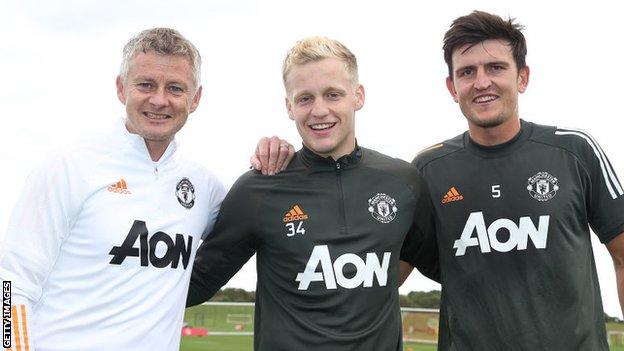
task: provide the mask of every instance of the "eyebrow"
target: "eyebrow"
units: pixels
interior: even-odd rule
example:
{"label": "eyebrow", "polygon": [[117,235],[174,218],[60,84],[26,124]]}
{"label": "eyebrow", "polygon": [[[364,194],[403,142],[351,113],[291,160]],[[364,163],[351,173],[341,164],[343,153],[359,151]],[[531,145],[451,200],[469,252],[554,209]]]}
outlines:
{"label": "eyebrow", "polygon": [[311,95],[309,91],[307,90],[303,90],[305,91],[301,91],[296,94],[292,94],[292,98],[295,100],[302,96],[307,95]]}
{"label": "eyebrow", "polygon": [[[509,67],[510,65],[510,63],[505,61],[490,61],[483,64],[486,66],[499,65]],[[467,65],[465,66],[457,67],[455,71],[455,73],[459,72],[466,69],[473,69],[477,67],[479,65]]]}
{"label": "eyebrow", "polygon": [[[343,88],[341,88],[334,86],[330,86],[324,89],[323,88],[322,94],[325,94],[329,92],[333,91],[345,94],[347,90]],[[294,100],[301,96],[308,95],[315,95],[308,90],[304,90],[300,92],[299,91],[296,95],[294,94],[292,95]]]}
{"label": "eyebrow", "polygon": [[[134,81],[141,81],[156,82],[156,79],[153,78],[149,76],[142,75],[138,75],[131,80]],[[170,85],[173,84],[182,86],[186,88],[188,87],[187,84],[181,81],[176,80],[166,81],[166,85]]]}
{"label": "eyebrow", "polygon": [[495,65],[510,66],[510,63],[506,61],[494,61],[486,63],[486,65]]}
{"label": "eyebrow", "polygon": [[329,87],[322,92],[326,93],[332,91],[343,93],[347,92],[346,91],[345,89],[331,86]]}
{"label": "eyebrow", "polygon": [[140,75],[132,78],[133,81],[149,81],[151,82],[156,81],[152,78],[147,76]]}

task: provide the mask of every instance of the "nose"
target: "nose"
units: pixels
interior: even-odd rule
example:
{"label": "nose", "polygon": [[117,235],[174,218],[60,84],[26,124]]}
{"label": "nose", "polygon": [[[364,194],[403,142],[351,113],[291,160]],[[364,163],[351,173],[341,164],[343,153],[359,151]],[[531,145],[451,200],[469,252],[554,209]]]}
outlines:
{"label": "nose", "polygon": [[475,89],[480,90],[484,90],[488,88],[491,84],[491,80],[488,75],[486,71],[483,69],[478,69],[476,75],[474,85]]}
{"label": "nose", "polygon": [[311,115],[316,118],[321,118],[329,114],[329,109],[326,103],[323,99],[315,99],[313,106],[312,105]]}
{"label": "nose", "polygon": [[150,95],[149,99],[149,103],[157,107],[160,107],[165,106],[168,104],[168,100],[166,94],[165,88],[161,88],[156,90]]}

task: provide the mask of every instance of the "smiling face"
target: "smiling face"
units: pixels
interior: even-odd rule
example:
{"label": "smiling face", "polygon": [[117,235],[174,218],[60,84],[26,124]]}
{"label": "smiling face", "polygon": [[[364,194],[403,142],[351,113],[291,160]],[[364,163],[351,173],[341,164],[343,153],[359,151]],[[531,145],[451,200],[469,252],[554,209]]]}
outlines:
{"label": "smiling face", "polygon": [[287,92],[286,105],[290,118],[295,121],[296,126],[305,146],[321,156],[330,156],[335,160],[353,151],[355,147],[355,112],[361,109],[364,103],[364,90],[362,86],[353,82],[353,78],[348,73],[343,62],[334,58],[326,58],[320,60],[294,66],[286,78],[286,88]]}
{"label": "smiling face", "polygon": [[117,93],[120,100],[126,107],[127,116],[126,127],[129,132],[139,135],[144,138],[151,157],[155,161],[160,158],[175,135],[185,123],[189,115],[197,108],[201,95],[201,86],[198,90],[194,85],[192,65],[185,57],[177,55],[160,55],[150,52],[137,54],[130,62],[127,77],[117,77]]}
{"label": "smiling face", "polygon": [[[518,71],[511,49],[506,41],[491,39],[476,44],[471,47],[465,45],[454,50],[452,57],[453,77],[447,77],[447,87],[455,102],[459,103],[461,111],[467,119],[471,133],[475,131],[482,132],[486,129],[497,128],[505,130],[513,126],[519,127],[518,100],[518,94],[524,92],[528,84],[529,72],[528,67],[524,67]],[[514,131],[510,138],[516,135]]]}

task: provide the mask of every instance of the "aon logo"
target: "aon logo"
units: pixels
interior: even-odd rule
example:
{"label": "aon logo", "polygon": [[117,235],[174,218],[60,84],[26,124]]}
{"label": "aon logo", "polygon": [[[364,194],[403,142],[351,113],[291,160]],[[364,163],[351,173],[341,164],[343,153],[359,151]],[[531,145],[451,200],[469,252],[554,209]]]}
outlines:
{"label": "aon logo", "polygon": [[[363,285],[365,287],[372,287],[375,276],[379,286],[386,286],[387,280],[388,267],[390,262],[391,252],[384,252],[381,264],[376,253],[367,253],[365,261],[356,254],[348,253],[341,255],[332,263],[327,245],[320,245],[314,247],[303,273],[298,273],[296,279],[299,283],[298,290],[307,290],[311,282],[324,282],[327,289],[337,289],[337,285],[348,289],[352,289]],[[348,277],[344,276],[343,268],[348,264],[355,266],[355,275]],[[321,271],[317,273],[317,268],[320,263]]]}
{"label": "aon logo", "polygon": [[[511,220],[504,218],[498,219],[491,223],[487,228],[484,221],[483,212],[472,212],[465,225],[460,238],[453,243],[456,250],[456,256],[462,256],[466,253],[466,248],[472,246],[479,246],[482,253],[489,253],[493,249],[499,252],[508,252],[515,248],[518,250],[526,250],[529,236],[537,249],[542,249],[546,248],[550,215],[540,216],[537,228],[530,217],[520,217],[518,226]],[[506,241],[501,241],[498,234],[501,233],[502,228],[510,234]],[[472,236],[476,230],[476,237]]]}
{"label": "aon logo", "polygon": [[[192,247],[192,236],[188,236],[188,243],[182,234],[176,234],[175,241],[167,234],[163,232],[157,232],[148,239],[148,232],[144,221],[135,220],[127,236],[121,246],[114,246],[108,254],[113,256],[109,263],[117,265],[122,264],[126,257],[139,257],[141,266],[149,266],[148,261],[153,266],[157,268],[162,268],[169,266],[172,268],[177,268],[181,258],[184,270],[188,265]],[[166,245],[166,249],[161,256],[157,256],[157,244]],[[133,247],[138,238],[139,242],[139,248]]]}

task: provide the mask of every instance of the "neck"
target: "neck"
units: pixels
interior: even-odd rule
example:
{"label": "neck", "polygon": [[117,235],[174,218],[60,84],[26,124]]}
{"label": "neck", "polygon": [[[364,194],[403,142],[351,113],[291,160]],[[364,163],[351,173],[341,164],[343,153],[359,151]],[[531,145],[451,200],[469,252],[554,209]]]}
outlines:
{"label": "neck", "polygon": [[329,152],[325,153],[321,153],[316,151],[316,150],[309,146],[304,143],[305,146],[311,151],[317,155],[318,155],[325,158],[327,157],[331,157],[334,161],[336,161],[342,157],[351,153],[355,150],[356,144],[356,142],[354,138],[353,141],[348,144],[348,147],[344,147],[344,146],[339,149],[333,150]]}
{"label": "neck", "polygon": [[164,142],[162,141],[154,141],[146,140],[144,139],[149,154],[152,161],[156,162],[159,161],[162,156],[166,150],[168,146],[171,141]]}
{"label": "neck", "polygon": [[505,143],[517,135],[521,128],[521,124],[519,118],[512,118],[497,126],[493,127],[482,127],[478,126],[473,123],[469,123],[469,134],[471,139],[479,145],[488,146],[493,146]]}

